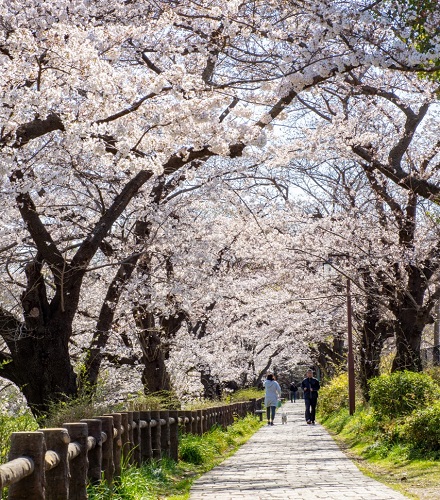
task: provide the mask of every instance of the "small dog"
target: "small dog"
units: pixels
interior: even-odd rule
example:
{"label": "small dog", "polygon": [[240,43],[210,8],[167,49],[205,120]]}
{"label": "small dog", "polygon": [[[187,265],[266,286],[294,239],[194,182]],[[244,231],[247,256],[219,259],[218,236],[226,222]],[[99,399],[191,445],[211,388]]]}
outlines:
{"label": "small dog", "polygon": [[281,416],[282,424],[287,424],[287,413],[283,412],[282,411]]}

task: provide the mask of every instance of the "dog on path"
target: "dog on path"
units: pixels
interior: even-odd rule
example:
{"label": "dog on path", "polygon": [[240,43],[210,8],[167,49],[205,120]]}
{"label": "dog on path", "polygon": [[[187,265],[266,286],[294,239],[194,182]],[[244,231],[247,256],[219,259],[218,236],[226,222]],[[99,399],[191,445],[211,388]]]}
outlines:
{"label": "dog on path", "polygon": [[281,415],[282,424],[287,424],[287,414],[286,412],[282,412]]}

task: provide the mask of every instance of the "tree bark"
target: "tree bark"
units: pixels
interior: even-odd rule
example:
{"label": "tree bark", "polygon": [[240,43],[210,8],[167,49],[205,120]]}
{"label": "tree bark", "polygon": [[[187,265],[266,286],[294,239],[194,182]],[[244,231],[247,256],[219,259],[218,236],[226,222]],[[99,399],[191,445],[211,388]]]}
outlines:
{"label": "tree bark", "polygon": [[143,327],[139,338],[142,350],[142,361],[144,368],[142,374],[142,381],[144,388],[145,394],[161,391],[171,391],[171,381],[166,366],[165,362],[168,352],[164,345],[161,331],[155,327],[155,321],[153,315],[150,313],[143,315],[142,321]]}

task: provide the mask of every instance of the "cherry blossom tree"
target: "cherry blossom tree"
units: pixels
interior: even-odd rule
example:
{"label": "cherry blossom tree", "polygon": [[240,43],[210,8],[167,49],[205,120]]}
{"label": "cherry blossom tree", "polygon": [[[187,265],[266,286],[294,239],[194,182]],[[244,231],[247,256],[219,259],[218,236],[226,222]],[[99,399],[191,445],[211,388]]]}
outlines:
{"label": "cherry blossom tree", "polygon": [[[0,139],[4,214],[1,239],[2,271],[5,277],[1,309],[1,374],[20,387],[35,412],[46,412],[49,401],[77,393],[77,382],[70,356],[71,344],[87,333],[92,344],[88,368],[101,350],[98,338],[101,332],[111,333],[120,296],[135,273],[150,275],[150,242],[157,206],[186,179],[216,156],[258,158],[273,136],[272,126],[286,115],[301,93],[358,68],[377,68],[386,71],[435,71],[435,34],[431,39],[434,48],[423,51],[407,42],[387,8],[361,1],[338,4],[316,0],[306,5],[282,2],[133,2],[19,1],[9,0],[0,6],[1,119]],[[437,194],[432,186],[422,179],[417,193]],[[425,27],[433,26],[438,12],[428,10]],[[151,322],[147,317],[138,317],[138,325],[146,332]],[[222,164],[212,164],[213,177],[222,175]],[[270,156],[279,146],[271,145],[264,154]],[[161,253],[165,270],[167,264],[166,253]]]}

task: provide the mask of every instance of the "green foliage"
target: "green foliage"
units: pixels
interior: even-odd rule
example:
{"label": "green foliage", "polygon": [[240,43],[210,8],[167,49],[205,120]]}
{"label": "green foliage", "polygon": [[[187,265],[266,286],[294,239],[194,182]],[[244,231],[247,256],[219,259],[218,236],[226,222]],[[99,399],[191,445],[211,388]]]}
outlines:
{"label": "green foliage", "polygon": [[238,446],[244,443],[250,435],[254,433],[261,425],[259,421],[252,415],[249,415],[242,419],[236,420],[234,424],[226,429],[216,426],[202,436],[198,436],[190,434],[186,434],[182,436],[179,444],[179,455],[181,460],[195,465],[208,464],[212,462],[218,456],[223,454],[232,446]]}
{"label": "green foliage", "polygon": [[319,418],[324,419],[328,418],[331,414],[344,408],[348,408],[348,375],[344,373],[332,379],[329,383],[322,387],[319,393],[319,401],[318,412]]}
{"label": "green foliage", "polygon": [[170,460],[164,459],[146,464],[139,468],[135,467],[130,467],[123,469],[120,479],[110,488],[103,482],[95,486],[89,486],[88,491],[88,496],[89,500],[154,500],[158,499],[158,492],[166,485],[172,482],[177,469],[176,463]]}
{"label": "green foliage", "polygon": [[430,376],[439,386],[440,388],[440,366],[432,366],[426,369],[422,372]]}
{"label": "green foliage", "polygon": [[401,439],[408,443],[414,448],[425,451],[430,451],[440,452],[440,401],[437,401],[433,406],[416,411],[409,415],[400,429],[400,435]]}
{"label": "green foliage", "polygon": [[5,414],[0,414],[0,464],[8,461],[7,457],[9,452],[10,442],[10,436],[13,432],[28,431],[33,431],[38,429],[38,425],[30,411],[26,410],[26,411],[18,415],[13,416]]}
{"label": "green foliage", "polygon": [[208,462],[214,454],[214,450],[209,442],[206,442],[206,440],[202,441],[196,436],[192,435],[188,435],[183,438],[179,447],[179,458],[184,461],[196,465],[200,465]]}
{"label": "green foliage", "polygon": [[369,381],[370,391],[370,402],[374,410],[375,414],[379,420],[391,419],[407,415],[417,408],[427,406],[440,396],[440,388],[430,376],[426,374],[407,371],[393,373],[389,375],[382,375]]}
{"label": "green foliage", "polygon": [[171,391],[160,391],[148,394],[140,393],[130,396],[127,401],[129,411],[138,411],[143,410],[145,411],[165,409],[172,410],[177,410],[181,408],[181,405],[175,393]]}
{"label": "green foliage", "polygon": [[226,398],[227,401],[235,402],[239,402],[246,401],[253,399],[258,399],[264,397],[264,390],[261,390],[254,387],[250,387],[252,388],[241,389],[237,391],[230,393]]}
{"label": "green foliage", "polygon": [[180,437],[179,449],[180,459],[178,463],[165,459],[145,464],[140,468],[129,467],[123,469],[120,480],[110,488],[103,483],[96,486],[88,486],[89,500],[155,500],[159,498],[180,499],[188,498],[188,494],[192,481],[202,473],[208,471],[246,441],[262,424],[252,414],[242,419],[237,420],[226,429],[215,427],[202,436],[185,434]]}
{"label": "green foliage", "polygon": [[42,419],[40,423],[42,427],[60,427],[64,423],[71,422],[75,422],[85,418],[92,418],[97,415],[123,410],[122,405],[110,404],[106,402],[106,395],[102,387],[98,386],[94,391],[89,390],[85,388],[81,390],[75,398],[66,398],[65,400],[56,402],[50,404],[48,414]]}

